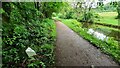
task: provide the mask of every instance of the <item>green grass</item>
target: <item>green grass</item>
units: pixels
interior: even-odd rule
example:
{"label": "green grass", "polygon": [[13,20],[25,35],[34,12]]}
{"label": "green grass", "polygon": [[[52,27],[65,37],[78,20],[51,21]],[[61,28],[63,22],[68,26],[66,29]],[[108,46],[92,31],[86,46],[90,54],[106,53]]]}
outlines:
{"label": "green grass", "polygon": [[105,26],[101,25],[95,25],[97,24],[93,25],[92,25],[91,29],[92,28],[95,30],[97,30],[106,35],[107,36],[115,38],[113,39],[119,41],[120,39],[119,40],[120,35],[119,37],[120,30],[115,28]]}
{"label": "green grass", "polygon": [[92,25],[92,28],[102,28],[111,30],[118,31],[120,32],[120,30],[118,29],[106,26],[100,25],[94,24],[96,25]]}
{"label": "green grass", "polygon": [[87,29],[85,29],[81,28],[82,24],[81,23],[76,21],[77,20],[71,19],[58,19],[60,20],[66,25],[78,34],[82,37],[87,40],[94,45],[99,48],[100,48],[101,51],[107,54],[113,58],[113,59],[119,63],[120,63],[120,48],[117,41],[116,41],[111,38],[106,42],[104,41],[99,40],[93,36],[88,34],[87,31]]}
{"label": "green grass", "polygon": [[118,15],[117,12],[101,12],[103,13],[98,13],[100,16],[100,21],[96,21],[99,23],[103,23],[107,24],[118,25],[118,19],[115,19],[117,16]]}

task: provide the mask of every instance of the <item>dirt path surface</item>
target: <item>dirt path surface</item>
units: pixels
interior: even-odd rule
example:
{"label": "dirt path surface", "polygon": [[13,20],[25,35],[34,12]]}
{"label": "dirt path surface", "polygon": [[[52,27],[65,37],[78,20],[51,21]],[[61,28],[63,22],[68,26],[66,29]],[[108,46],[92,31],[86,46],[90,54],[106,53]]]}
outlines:
{"label": "dirt path surface", "polygon": [[114,61],[104,54],[101,53],[99,49],[98,49],[88,42],[81,37],[79,36],[69,28],[65,25],[62,23],[58,21],[56,22],[57,32],[57,38],[55,52],[55,60],[56,66],[92,66],[90,65],[99,66],[118,66]]}

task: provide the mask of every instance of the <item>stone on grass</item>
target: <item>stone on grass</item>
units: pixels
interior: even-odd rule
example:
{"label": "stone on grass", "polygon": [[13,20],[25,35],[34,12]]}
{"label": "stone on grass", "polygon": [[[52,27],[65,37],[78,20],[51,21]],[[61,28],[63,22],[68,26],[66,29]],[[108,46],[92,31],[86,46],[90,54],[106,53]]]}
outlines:
{"label": "stone on grass", "polygon": [[106,39],[106,35],[103,34],[96,31],[96,33],[95,31],[93,35],[97,38],[103,41]]}
{"label": "stone on grass", "polygon": [[108,37],[102,33],[96,32],[98,31],[94,31],[94,30],[90,28],[87,32],[87,33],[92,35],[98,39],[104,41],[108,41]]}
{"label": "stone on grass", "polygon": [[86,32],[89,34],[93,34],[94,32],[94,30],[92,29],[90,29]]}

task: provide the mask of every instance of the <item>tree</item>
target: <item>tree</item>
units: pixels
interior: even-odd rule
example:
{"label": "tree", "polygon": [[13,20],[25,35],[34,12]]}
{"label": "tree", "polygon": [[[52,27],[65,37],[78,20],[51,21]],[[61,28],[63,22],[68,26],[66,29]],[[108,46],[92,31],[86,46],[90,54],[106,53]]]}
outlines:
{"label": "tree", "polygon": [[83,21],[87,23],[93,23],[93,16],[92,9],[92,5],[94,2],[94,0],[89,0],[91,1],[85,1],[84,4],[84,10],[82,22]]}
{"label": "tree", "polygon": [[117,13],[118,11],[118,19],[120,19],[120,0],[118,3]]}
{"label": "tree", "polygon": [[62,2],[41,2],[40,5],[40,10],[44,15],[45,18],[51,18],[53,12],[59,12],[62,8],[63,5],[64,7],[64,3]]}

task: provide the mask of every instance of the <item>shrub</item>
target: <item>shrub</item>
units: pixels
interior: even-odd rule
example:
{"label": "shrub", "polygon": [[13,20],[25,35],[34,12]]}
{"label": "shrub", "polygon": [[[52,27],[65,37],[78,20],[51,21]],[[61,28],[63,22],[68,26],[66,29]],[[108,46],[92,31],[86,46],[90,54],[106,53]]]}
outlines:
{"label": "shrub", "polygon": [[[34,8],[30,8],[28,5],[32,4],[30,3],[21,3],[23,4],[17,3],[6,3],[5,5],[9,4],[11,7],[11,11],[8,17],[10,17],[8,21],[3,20],[3,24],[2,31],[3,29],[2,36],[3,41],[2,44],[2,55],[3,67],[10,67],[14,68],[19,67],[44,67],[48,65],[53,65],[54,61],[54,58],[53,49],[55,41],[56,34],[55,30],[56,32],[54,21],[49,19],[42,19],[38,17],[41,16],[41,13],[37,10]],[[38,55],[39,57],[36,57],[35,60],[31,60],[27,55],[25,52],[25,50],[29,47],[33,48]],[[45,53],[42,51],[46,50],[47,48],[48,50],[47,54],[45,51]],[[17,6],[19,4],[22,6]],[[43,58],[39,58],[40,56]],[[6,8],[2,9],[5,10],[5,9]],[[5,13],[7,13],[6,11]]]}
{"label": "shrub", "polygon": [[87,23],[93,23],[94,21],[93,13],[89,11],[90,12],[85,12],[87,13],[83,14],[83,16],[82,20]]}

